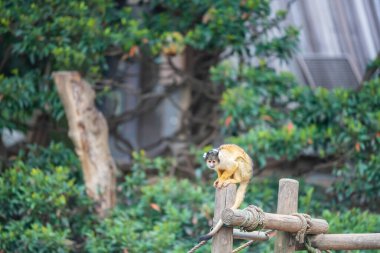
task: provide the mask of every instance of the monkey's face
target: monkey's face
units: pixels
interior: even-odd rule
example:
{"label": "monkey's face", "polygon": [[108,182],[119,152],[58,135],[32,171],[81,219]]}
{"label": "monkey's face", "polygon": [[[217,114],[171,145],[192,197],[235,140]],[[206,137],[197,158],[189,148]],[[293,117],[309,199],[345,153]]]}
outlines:
{"label": "monkey's face", "polygon": [[214,169],[218,163],[218,161],[214,158],[210,158],[205,162],[207,163],[207,167],[211,169]]}
{"label": "monkey's face", "polygon": [[208,152],[203,155],[205,156],[203,156],[206,162],[208,168],[213,169],[219,164],[218,152],[219,151],[215,149],[213,150]]}

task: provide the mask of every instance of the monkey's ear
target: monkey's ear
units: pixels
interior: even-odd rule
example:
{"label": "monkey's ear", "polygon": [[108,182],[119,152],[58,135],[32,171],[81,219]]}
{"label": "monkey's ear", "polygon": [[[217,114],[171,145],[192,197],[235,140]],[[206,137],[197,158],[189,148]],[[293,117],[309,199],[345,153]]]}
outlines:
{"label": "monkey's ear", "polygon": [[207,152],[203,154],[203,159],[206,159],[207,155]]}

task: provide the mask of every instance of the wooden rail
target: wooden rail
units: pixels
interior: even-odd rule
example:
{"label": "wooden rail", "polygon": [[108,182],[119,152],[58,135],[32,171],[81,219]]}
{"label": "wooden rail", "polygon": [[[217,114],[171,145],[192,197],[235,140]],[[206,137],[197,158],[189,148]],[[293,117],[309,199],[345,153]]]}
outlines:
{"label": "wooden rail", "polygon": [[[263,229],[273,229],[290,233],[294,233],[300,230],[302,226],[302,222],[297,216],[289,215],[278,214],[268,213],[264,213],[264,225]],[[240,227],[244,222],[247,228],[256,221],[254,216],[251,222],[247,222],[248,217],[252,216],[250,210],[249,212],[247,208],[242,210],[238,209],[234,210],[230,209],[225,209],[222,214],[222,220],[225,225],[230,226],[235,226]],[[311,219],[311,227],[308,229],[307,234],[319,234],[327,232],[329,227],[328,222],[322,219]]]}
{"label": "wooden rail", "polygon": [[[380,233],[369,233],[365,234],[327,234],[315,235],[310,237],[311,244],[312,246],[321,250],[358,250],[380,249]],[[304,250],[306,246],[297,243],[296,250]]]}
{"label": "wooden rail", "polygon": [[249,232],[243,232],[237,229],[234,229],[233,232],[233,238],[236,239],[254,240],[257,241],[265,241],[269,239],[268,235],[264,232],[257,231]]}
{"label": "wooden rail", "polygon": [[[380,249],[380,233],[370,233],[364,234],[328,234],[312,235],[310,236],[311,246],[318,249],[323,250],[359,250]],[[251,232],[242,232],[234,228],[233,235],[234,239],[240,239],[260,241],[264,241],[268,240],[266,233],[257,231]],[[305,250],[304,244],[297,243],[295,246],[295,251]]]}
{"label": "wooden rail", "polygon": [[[225,188],[216,190],[215,199],[214,224],[221,218],[224,224],[231,227],[223,227],[213,238],[212,247],[212,253],[232,253],[233,238],[260,241],[265,241],[269,239],[268,235],[264,232],[255,231],[251,232],[244,232],[231,228],[234,226],[246,228],[247,227],[251,228],[258,225],[263,229],[268,229],[277,230],[274,253],[290,253],[305,249],[305,245],[297,242],[294,235],[301,230],[302,226],[305,225],[301,218],[292,214],[297,213],[298,207],[298,181],[290,179],[281,179],[279,186],[278,205],[277,214],[263,212],[251,206],[242,210],[233,210],[229,208],[233,204],[236,192],[236,185],[230,185]],[[368,234],[325,234],[328,230],[329,226],[326,220],[311,218],[308,222],[308,227],[306,233],[312,247],[322,250],[347,250],[370,249],[380,249],[380,233]],[[255,209],[256,213],[252,210]]]}

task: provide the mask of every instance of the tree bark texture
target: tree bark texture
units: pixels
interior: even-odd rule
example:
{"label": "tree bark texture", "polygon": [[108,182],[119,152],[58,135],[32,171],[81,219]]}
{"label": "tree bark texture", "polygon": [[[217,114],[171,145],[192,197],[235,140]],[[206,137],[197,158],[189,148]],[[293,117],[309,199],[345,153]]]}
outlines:
{"label": "tree bark texture", "polygon": [[96,108],[94,104],[95,92],[87,82],[82,78],[78,72],[61,71],[53,73],[53,77],[58,91],[59,96],[63,104],[69,127],[69,131],[68,135],[74,144],[76,152],[81,162],[86,187],[86,191],[89,197],[95,201],[97,205],[96,209],[99,215],[103,217],[108,209],[114,207],[116,200],[115,186],[116,182],[115,176],[116,166],[114,161],[110,153],[108,142],[108,127],[105,118]]}

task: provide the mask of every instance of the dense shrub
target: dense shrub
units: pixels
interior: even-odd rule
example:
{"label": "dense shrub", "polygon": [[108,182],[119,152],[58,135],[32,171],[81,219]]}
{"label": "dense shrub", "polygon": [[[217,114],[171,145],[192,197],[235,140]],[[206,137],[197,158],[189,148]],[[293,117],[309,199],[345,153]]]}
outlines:
{"label": "dense shrub", "polygon": [[376,158],[380,148],[380,79],[375,79],[363,84],[360,90],[348,90],[336,88],[330,91],[320,87],[313,89],[307,86],[299,86],[290,73],[277,73],[272,69],[266,66],[256,67],[242,66],[240,70],[226,63],[212,70],[214,82],[223,83],[227,88],[224,93],[221,105],[224,113],[224,131],[228,141],[242,145],[252,154],[259,167],[264,167],[268,158],[294,160],[301,156],[317,158],[335,170],[335,175],[340,179],[334,185],[333,190],[336,195],[337,201],[377,208],[377,201],[380,197],[380,184],[379,159]]}
{"label": "dense shrub", "polygon": [[147,36],[147,30],[140,27],[139,20],[132,18],[131,8],[118,8],[113,1],[83,1],[79,2],[70,0],[42,1],[0,1],[0,55],[2,59],[0,78],[0,89],[2,108],[0,115],[0,126],[20,130],[26,130],[30,124],[30,119],[37,110],[55,120],[61,119],[64,114],[62,106],[54,89],[51,80],[52,72],[58,70],[78,70],[88,78],[99,78],[108,67],[107,62],[107,55],[112,53],[112,48],[116,47],[121,50],[118,54],[126,53],[133,46],[141,43],[142,38]]}
{"label": "dense shrub", "polygon": [[184,252],[192,246],[201,227],[208,228],[202,207],[205,203],[203,196],[204,194],[199,186],[195,186],[186,180],[178,180],[171,178],[166,179],[160,179],[153,185],[144,185],[140,187],[141,193],[132,199],[139,202],[131,206],[121,207],[87,234],[88,239],[86,243],[86,249],[90,252],[121,252],[126,249],[130,252]]}
{"label": "dense shrub", "polygon": [[0,178],[0,248],[8,252],[68,252],[72,247],[76,236],[81,234],[81,229],[85,224],[91,220],[90,203],[85,194],[83,187],[75,183],[75,180],[69,176],[69,169],[66,167],[42,167],[42,169],[28,166],[21,161],[16,161],[12,168],[7,169]]}
{"label": "dense shrub", "polygon": [[[79,178],[66,167],[59,166],[57,157],[73,169],[78,165],[72,152],[61,144],[52,144],[49,148],[31,147],[28,155],[22,153],[0,177],[0,250],[7,252],[152,252],[184,252],[192,247],[200,234],[206,233],[209,229],[214,207],[214,190],[210,182],[180,180],[166,176],[171,161],[163,158],[148,159],[144,152],[135,152],[132,171],[118,187],[119,201],[118,207],[102,220],[96,217],[91,201],[85,196],[84,187]],[[300,211],[309,213],[317,217],[322,217],[330,221],[331,232],[376,232],[379,228],[379,216],[358,210],[329,210],[328,198],[301,182],[300,195]],[[277,178],[262,180],[254,179],[250,185],[244,205],[253,204],[261,207],[266,211],[275,212],[277,199]],[[272,252],[273,247],[272,243],[262,243],[254,247],[261,252]],[[209,244],[198,252],[210,252]],[[20,157],[32,165],[21,162]],[[157,174],[153,178],[147,174]],[[236,247],[240,242],[236,241]]]}

